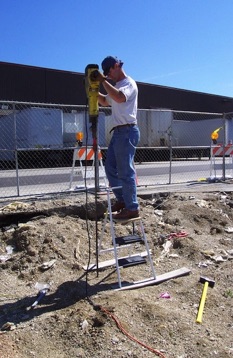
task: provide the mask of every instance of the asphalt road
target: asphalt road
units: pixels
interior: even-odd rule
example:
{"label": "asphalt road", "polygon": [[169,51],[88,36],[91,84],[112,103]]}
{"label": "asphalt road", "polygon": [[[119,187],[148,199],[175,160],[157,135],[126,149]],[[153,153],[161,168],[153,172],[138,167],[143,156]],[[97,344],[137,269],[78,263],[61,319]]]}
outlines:
{"label": "asphalt road", "polygon": [[[18,171],[18,178],[15,170],[0,171],[0,198],[12,195],[29,195],[63,191],[69,189],[70,178],[71,172],[71,168],[44,168],[40,169],[23,169]],[[196,161],[180,161],[172,162],[171,168],[169,162],[161,162],[151,163],[135,164],[137,175],[138,185],[141,186],[182,183],[197,181],[203,178],[208,178],[211,176],[222,176],[222,169],[217,172],[210,171],[211,167],[211,162],[207,159],[206,160]],[[76,175],[72,184],[72,189],[76,186],[84,187],[84,181],[81,175]],[[87,185],[93,186],[94,182],[94,178],[92,181],[87,180]],[[226,175],[233,173],[231,169],[231,173],[226,171]],[[100,177],[100,185],[102,179]]]}
{"label": "asphalt road", "polygon": [[[31,185],[52,184],[65,183],[65,182],[69,183],[71,170],[70,168],[53,168],[49,169],[25,169],[19,170],[19,182],[21,186]],[[196,178],[199,175],[204,176],[202,175],[210,176],[210,165],[209,160],[205,162],[177,162],[172,164],[171,171],[171,176],[175,175],[180,174],[180,178],[184,179],[184,178],[188,172],[187,176],[190,176],[190,173],[194,173]],[[136,169],[138,180],[145,181],[150,177],[156,177],[157,179],[161,176],[169,176],[170,167],[169,163],[151,163],[149,164],[140,164],[136,165]],[[0,172],[0,187],[11,187],[17,185],[16,171],[12,170]]]}

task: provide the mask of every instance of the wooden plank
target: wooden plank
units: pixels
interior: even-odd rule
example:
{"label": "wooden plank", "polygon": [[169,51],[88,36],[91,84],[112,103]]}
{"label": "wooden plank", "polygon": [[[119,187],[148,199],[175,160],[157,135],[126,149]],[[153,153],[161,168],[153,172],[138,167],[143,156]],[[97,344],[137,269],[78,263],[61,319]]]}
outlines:
{"label": "wooden plank", "polygon": [[148,280],[139,281],[131,284],[125,285],[124,285],[120,288],[115,289],[116,291],[133,289],[138,288],[154,285],[161,283],[165,281],[183,276],[187,275],[192,271],[184,267],[179,269],[157,276],[155,280],[153,277],[148,279]]}
{"label": "wooden plank", "polygon": [[[112,259],[104,261],[98,263],[98,268],[101,269],[106,267],[113,266],[116,264],[116,260],[115,259]],[[95,270],[97,269],[96,262],[95,264],[91,264],[87,267],[88,266],[83,266],[83,268],[86,272],[87,268],[89,270]],[[147,251],[145,251],[140,253],[134,254],[132,254],[131,257],[138,256],[144,257],[147,256]],[[123,259],[128,257],[130,256],[126,256],[122,257],[117,258],[119,259]],[[151,249],[150,252],[151,254]]]}

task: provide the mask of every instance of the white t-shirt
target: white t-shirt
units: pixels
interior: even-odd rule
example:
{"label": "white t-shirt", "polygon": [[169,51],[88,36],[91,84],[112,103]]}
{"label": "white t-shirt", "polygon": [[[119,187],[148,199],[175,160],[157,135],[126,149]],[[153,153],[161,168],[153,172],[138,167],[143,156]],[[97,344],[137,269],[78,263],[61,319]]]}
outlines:
{"label": "white t-shirt", "polygon": [[130,124],[137,124],[137,114],[138,92],[137,83],[130,77],[128,76],[120,81],[116,83],[115,87],[119,90],[125,95],[126,101],[121,103],[116,103],[108,94],[106,97],[107,102],[111,105],[112,109],[112,126],[114,127],[119,125]]}

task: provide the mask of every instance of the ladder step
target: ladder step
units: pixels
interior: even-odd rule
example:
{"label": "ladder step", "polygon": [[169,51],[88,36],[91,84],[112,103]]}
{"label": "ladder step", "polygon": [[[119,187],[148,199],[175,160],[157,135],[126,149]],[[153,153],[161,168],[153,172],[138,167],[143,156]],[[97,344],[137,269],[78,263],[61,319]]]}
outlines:
{"label": "ladder step", "polygon": [[132,222],[133,223],[136,221],[138,221],[142,219],[141,217],[135,217],[137,218],[125,219],[114,219],[113,217],[113,221],[118,224],[125,225]]}
{"label": "ladder step", "polygon": [[123,267],[124,268],[141,264],[145,264],[146,262],[145,258],[144,258],[140,256],[131,256],[126,258],[118,259],[118,263],[119,267]]}
{"label": "ladder step", "polygon": [[144,243],[144,241],[140,236],[136,235],[127,235],[129,236],[125,236],[117,237],[115,238],[116,244],[120,246],[121,245],[126,245],[136,243]]}

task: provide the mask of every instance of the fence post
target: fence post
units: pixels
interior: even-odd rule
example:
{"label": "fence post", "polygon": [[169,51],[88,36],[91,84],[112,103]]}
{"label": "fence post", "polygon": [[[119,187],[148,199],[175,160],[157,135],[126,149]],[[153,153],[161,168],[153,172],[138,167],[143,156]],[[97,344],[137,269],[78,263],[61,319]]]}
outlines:
{"label": "fence post", "polygon": [[15,103],[13,103],[14,122],[14,151],[15,157],[16,173],[17,191],[17,196],[21,195],[20,194],[19,185],[19,170],[18,159],[17,136],[17,124]]}
{"label": "fence post", "polygon": [[224,112],[223,115],[223,181],[225,181],[226,177],[226,169],[225,152],[225,148],[227,143],[226,142],[226,116]]}
{"label": "fence post", "polygon": [[172,136],[173,120],[173,111],[172,114],[172,118],[170,126],[168,129],[169,146],[169,161],[170,159],[169,168],[169,184],[171,184],[172,168],[172,159],[173,155],[172,148]]}

